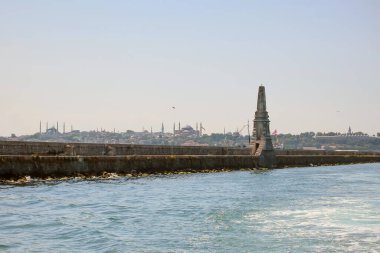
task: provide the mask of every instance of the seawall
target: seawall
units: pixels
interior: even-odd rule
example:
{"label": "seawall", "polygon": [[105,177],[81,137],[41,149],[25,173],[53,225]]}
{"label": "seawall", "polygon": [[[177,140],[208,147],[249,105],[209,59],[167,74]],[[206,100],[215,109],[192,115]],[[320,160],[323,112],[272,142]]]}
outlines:
{"label": "seawall", "polygon": [[0,141],[0,155],[70,155],[89,156],[112,155],[183,155],[250,155],[250,148],[219,147],[191,146],[178,146],[156,145],[119,144],[106,144],[84,143],[73,143],[51,142],[30,142],[8,141]]}
{"label": "seawall", "polygon": [[[168,146],[111,144],[63,143],[41,142],[6,142],[0,142],[0,179],[15,179],[27,176],[43,178],[52,177],[97,176],[108,173],[130,174],[134,175],[163,173],[215,171],[250,169],[258,168],[260,156],[251,156],[249,148]],[[276,168],[347,164],[354,163],[371,163],[380,162],[380,154],[371,152],[345,152],[323,151],[284,150],[276,152]]]}
{"label": "seawall", "polygon": [[[259,169],[257,165],[259,160],[258,156],[245,155],[241,156],[237,155],[218,156],[212,155],[199,156],[183,155],[178,156],[148,155],[138,155],[136,156],[0,156],[0,179],[15,179],[27,176],[42,178],[55,177],[94,176],[99,176],[105,173],[132,174],[132,175],[149,174],[189,172],[200,172],[251,169]],[[357,163],[380,163],[380,156],[368,155],[331,155],[291,156],[281,155],[276,157],[277,161],[276,168],[295,167],[302,167],[326,165],[335,165]]]}
{"label": "seawall", "polygon": [[[188,146],[147,145],[129,144],[107,144],[85,143],[44,142],[7,141],[0,141],[0,155],[42,155],[46,156],[51,155],[70,155],[89,156],[112,155],[250,155],[250,148],[226,147]],[[336,151],[320,150],[275,150],[275,155],[360,155],[380,155],[379,153],[371,152]]]}
{"label": "seawall", "polygon": [[365,163],[380,163],[380,155],[368,155],[362,154],[354,155],[356,154],[342,155],[337,154],[333,155],[276,155],[276,168],[297,167],[319,166],[326,165],[339,165],[344,164]]}
{"label": "seawall", "polygon": [[231,170],[257,168],[258,157],[250,156],[214,156],[210,155],[204,156],[191,156],[185,155],[183,156],[97,156],[93,157],[89,156],[0,156],[0,178],[5,179],[15,179],[26,176],[42,178],[53,177],[71,177],[80,175],[87,176],[98,176],[107,173],[130,174],[134,175],[147,174],[186,172],[221,171],[226,169]]}

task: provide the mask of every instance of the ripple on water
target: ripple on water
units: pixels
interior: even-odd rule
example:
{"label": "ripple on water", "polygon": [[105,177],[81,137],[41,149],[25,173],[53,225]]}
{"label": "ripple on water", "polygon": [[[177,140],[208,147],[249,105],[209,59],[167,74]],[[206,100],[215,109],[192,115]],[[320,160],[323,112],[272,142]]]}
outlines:
{"label": "ripple on water", "polygon": [[32,181],[30,185],[17,186],[4,185],[0,186],[0,251],[9,252],[49,252],[53,251],[102,252],[380,252],[380,164],[288,169],[259,172],[236,172],[208,174],[194,174],[132,178],[124,177],[101,180]]}

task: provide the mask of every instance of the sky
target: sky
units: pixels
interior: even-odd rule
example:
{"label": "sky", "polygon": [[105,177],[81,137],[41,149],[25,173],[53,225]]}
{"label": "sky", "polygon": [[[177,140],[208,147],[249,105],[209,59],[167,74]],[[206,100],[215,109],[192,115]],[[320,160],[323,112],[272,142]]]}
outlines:
{"label": "sky", "polygon": [[71,125],[76,129],[85,131],[103,128],[110,131],[146,130],[160,131],[163,122],[166,131],[172,131],[174,122],[195,126],[196,122],[202,122],[207,133],[229,131],[236,131],[253,119],[256,108],[257,92],[260,84],[265,85],[272,131],[295,134],[308,131],[335,132],[347,132],[349,125],[353,130],[374,134],[380,131],[380,1],[376,0],[289,0],[241,1],[205,0],[177,1],[151,0],[120,1],[74,0],[57,1],[51,0],[0,0],[0,136],[31,134],[39,131],[39,122],[53,124],[66,122],[66,130]]}

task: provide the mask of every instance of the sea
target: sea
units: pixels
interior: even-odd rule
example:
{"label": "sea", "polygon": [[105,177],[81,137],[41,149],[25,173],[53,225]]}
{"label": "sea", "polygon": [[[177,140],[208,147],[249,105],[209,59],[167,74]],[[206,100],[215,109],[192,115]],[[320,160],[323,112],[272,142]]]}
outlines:
{"label": "sea", "polygon": [[114,176],[108,179],[92,179],[38,180],[30,179],[28,183],[19,185],[5,183],[0,185],[0,252],[188,252],[370,252],[380,252],[380,163],[351,165],[280,169],[261,171],[244,171],[146,176],[137,178]]}

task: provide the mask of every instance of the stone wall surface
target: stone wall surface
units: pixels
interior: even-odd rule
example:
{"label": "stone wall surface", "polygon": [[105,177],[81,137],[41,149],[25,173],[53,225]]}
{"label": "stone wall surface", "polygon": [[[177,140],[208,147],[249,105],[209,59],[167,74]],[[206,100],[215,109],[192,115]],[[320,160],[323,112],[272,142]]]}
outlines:
{"label": "stone wall surface", "polygon": [[[259,157],[248,155],[209,155],[199,156],[181,155],[177,156],[173,155],[168,156],[160,155],[149,155],[145,156],[141,155],[131,156],[34,156],[36,155],[18,156],[11,155],[9,156],[0,156],[0,179],[15,179],[27,176],[42,178],[53,177],[71,177],[80,175],[85,176],[98,176],[106,173],[113,173],[139,175],[143,173],[152,174],[162,173],[189,172],[217,171],[247,169],[251,169],[258,168],[259,161]],[[380,155],[303,155],[280,155],[276,157],[277,163],[276,168],[293,167],[303,167],[323,165],[333,165],[357,163],[371,163],[380,162]]]}
{"label": "stone wall surface", "polygon": [[236,169],[257,168],[257,157],[249,156],[216,156],[208,155],[206,156],[100,156],[92,157],[88,156],[84,157],[76,156],[0,156],[0,178],[4,179],[17,178],[28,176],[41,178],[54,177],[69,177],[81,175],[88,176],[99,176],[106,172],[111,173],[129,174],[138,175],[142,173],[152,174],[170,172],[199,172],[211,170],[223,171],[225,168],[231,170]]}
{"label": "stone wall surface", "polygon": [[326,165],[351,164],[356,163],[380,163],[380,155],[355,155],[349,154],[351,155],[277,155],[276,158],[277,165],[276,163],[276,168],[293,167],[315,166]]}
{"label": "stone wall surface", "polygon": [[66,154],[69,149],[71,154],[85,156],[108,155],[250,155],[250,148],[219,147],[189,146],[176,146],[154,145],[115,144],[104,144],[82,143],[70,143],[48,142],[28,142],[6,141],[0,141],[0,155],[55,155]]}
{"label": "stone wall surface", "polygon": [[275,150],[275,154],[278,155],[380,155],[380,153],[376,152],[366,151],[342,151],[324,150]]}
{"label": "stone wall surface", "polygon": [[[250,169],[260,167],[260,161],[262,157],[250,155],[250,148],[204,147],[166,146],[141,145],[107,144],[59,143],[31,142],[6,142],[0,142],[0,179],[18,178],[28,176],[44,178],[49,177],[68,177],[80,175],[87,176],[97,176],[106,173],[114,173],[138,175],[142,173],[152,174],[170,172],[199,172],[212,170],[216,171],[244,169]],[[287,150],[285,151],[276,151],[276,168],[347,164],[354,163],[369,163],[380,162],[380,153],[317,151],[295,150]]]}
{"label": "stone wall surface", "polygon": [[[42,142],[30,142],[8,141],[0,141],[0,155],[58,155],[62,154],[87,156],[106,155],[247,155],[251,154],[250,148],[218,147],[188,146],[147,145],[127,144],[105,144],[83,143]],[[275,155],[350,155],[354,154],[369,155],[375,155],[380,153],[370,152],[337,151],[317,150],[275,150]]]}

